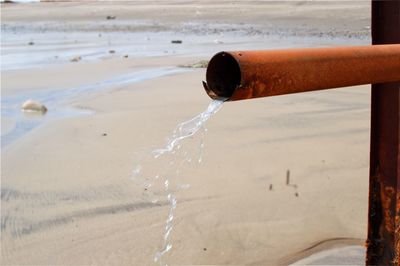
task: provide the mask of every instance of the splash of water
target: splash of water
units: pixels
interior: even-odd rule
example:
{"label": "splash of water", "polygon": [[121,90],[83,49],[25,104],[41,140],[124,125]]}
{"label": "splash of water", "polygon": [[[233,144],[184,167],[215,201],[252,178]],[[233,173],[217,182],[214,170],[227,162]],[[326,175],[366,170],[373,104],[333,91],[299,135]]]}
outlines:
{"label": "splash of water", "polygon": [[[165,222],[164,232],[161,249],[157,251],[153,260],[161,265],[168,265],[163,261],[163,257],[171,250],[173,246],[170,239],[173,228],[174,214],[178,202],[176,197],[175,192],[179,190],[188,188],[190,184],[178,184],[175,188],[172,181],[178,180],[182,166],[188,163],[202,163],[202,151],[204,147],[204,137],[207,130],[205,126],[206,121],[220,109],[225,99],[213,100],[209,105],[205,111],[196,116],[191,119],[181,123],[174,130],[172,136],[163,148],[153,150],[152,155],[152,160],[160,160],[164,159],[164,165],[159,169],[150,177],[144,175],[142,165],[137,165],[132,172],[132,179],[143,185],[145,190],[153,203],[157,203],[160,199],[165,198],[169,206],[168,216]],[[201,138],[197,154],[194,154],[184,147],[184,141],[194,136],[201,130]],[[197,155],[197,160],[193,161],[192,157]],[[156,186],[163,186],[157,189]]]}

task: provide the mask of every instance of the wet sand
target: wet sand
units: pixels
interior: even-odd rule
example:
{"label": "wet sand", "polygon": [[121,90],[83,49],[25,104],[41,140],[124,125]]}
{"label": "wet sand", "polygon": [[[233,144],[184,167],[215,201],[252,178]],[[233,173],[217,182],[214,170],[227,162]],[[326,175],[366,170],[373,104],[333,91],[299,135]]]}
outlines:
{"label": "wet sand", "polygon": [[[177,124],[202,112],[210,101],[201,86],[206,69],[186,69],[179,66],[210,58],[213,53],[221,50],[369,44],[369,2],[269,2],[251,1],[233,4],[227,1],[197,2],[166,1],[117,2],[8,4],[2,6],[2,44],[8,64],[2,63],[2,142],[5,135],[13,131],[21,118],[10,115],[19,113],[19,101],[30,95],[48,97],[49,111],[34,128],[25,131],[1,149],[1,261],[3,265],[67,265],[151,265],[154,255],[161,247],[164,228],[169,209],[166,198],[152,204],[142,184],[131,181],[131,172],[140,163],[150,172],[157,172],[163,163],[149,158],[152,150],[163,146]],[[171,239],[174,248],[163,259],[170,264],[249,264],[266,265],[289,264],[322,250],[346,246],[363,245],[366,235],[368,183],[369,117],[369,86],[358,87],[276,97],[224,104],[221,110],[208,121],[202,163],[184,165],[178,179],[173,180],[173,185],[190,184],[190,188],[175,192],[178,202]],[[184,144],[197,155],[201,134]],[[78,62],[69,62],[70,58],[79,55],[83,58]],[[183,39],[182,45],[171,45],[173,39]],[[116,20],[106,20],[106,15],[116,15]],[[30,49],[27,44],[31,40],[36,43]],[[160,69],[177,71],[157,73]],[[99,42],[99,34],[108,39]],[[97,52],[91,57],[91,49]]]}

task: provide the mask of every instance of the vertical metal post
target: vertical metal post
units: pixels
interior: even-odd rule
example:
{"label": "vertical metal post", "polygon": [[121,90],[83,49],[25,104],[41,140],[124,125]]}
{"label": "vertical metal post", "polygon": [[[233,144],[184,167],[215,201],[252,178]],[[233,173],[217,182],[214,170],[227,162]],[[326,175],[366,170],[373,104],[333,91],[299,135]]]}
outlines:
{"label": "vertical metal post", "polygon": [[[391,83],[373,84],[372,89],[371,122],[370,172],[369,209],[368,235],[366,265],[400,265],[400,82]],[[400,0],[372,1],[372,44],[387,44],[400,43]]]}

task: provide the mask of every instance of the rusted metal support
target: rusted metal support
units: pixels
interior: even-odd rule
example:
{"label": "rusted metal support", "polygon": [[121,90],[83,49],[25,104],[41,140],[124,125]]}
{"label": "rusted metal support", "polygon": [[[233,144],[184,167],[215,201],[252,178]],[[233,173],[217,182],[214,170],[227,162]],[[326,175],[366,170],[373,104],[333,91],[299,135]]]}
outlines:
{"label": "rusted metal support", "polygon": [[211,98],[226,98],[230,101],[277,95],[365,84],[395,81],[400,80],[400,45],[375,45],[373,46],[351,46],[347,47],[298,49],[267,51],[248,51],[222,52],[215,55],[208,65],[206,77],[207,83],[203,82],[206,91]]}
{"label": "rusted metal support", "polygon": [[[366,265],[400,265],[400,82],[372,84],[371,122],[370,173],[369,215]],[[372,44],[387,44],[400,43],[400,1],[372,1]]]}

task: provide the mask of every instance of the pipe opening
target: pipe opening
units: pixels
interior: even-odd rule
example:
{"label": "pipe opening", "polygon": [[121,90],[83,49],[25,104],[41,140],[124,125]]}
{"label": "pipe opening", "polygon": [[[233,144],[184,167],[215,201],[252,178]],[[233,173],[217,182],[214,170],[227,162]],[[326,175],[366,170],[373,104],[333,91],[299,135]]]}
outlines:
{"label": "pipe opening", "polygon": [[209,89],[219,97],[230,98],[233,94],[237,87],[239,87],[241,82],[241,77],[240,68],[238,63],[233,56],[224,52],[222,52],[215,55],[211,60],[208,65],[206,75],[207,85]]}

